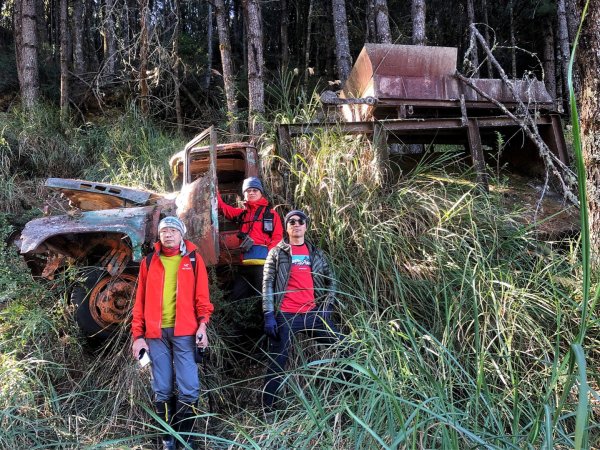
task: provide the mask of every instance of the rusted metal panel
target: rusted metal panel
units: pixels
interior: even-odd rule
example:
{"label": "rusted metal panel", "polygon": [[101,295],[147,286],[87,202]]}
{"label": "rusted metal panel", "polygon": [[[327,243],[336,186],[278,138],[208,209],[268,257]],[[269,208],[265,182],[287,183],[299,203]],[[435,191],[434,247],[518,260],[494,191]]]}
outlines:
{"label": "rusted metal panel", "polygon": [[[438,78],[426,77],[376,76],[375,81],[376,90],[375,94],[379,101],[390,105],[398,102],[430,100],[444,102],[456,102],[457,106],[463,94],[469,107],[479,107],[478,103],[482,103],[487,107],[493,104],[478,94],[470,87],[465,85],[452,77],[444,77]],[[526,82],[519,80],[513,82],[517,99],[511,92],[508,87],[501,79],[471,79],[474,84],[495,99],[504,104],[513,104],[520,100],[526,104],[532,103],[541,104],[548,106],[552,106],[552,99],[541,82],[537,80]],[[434,102],[427,105],[445,107],[446,103],[438,105]]]}
{"label": "rusted metal panel", "polygon": [[[216,265],[219,259],[218,222],[216,192],[217,181],[216,172],[217,154],[216,137],[213,126],[210,129],[211,145],[203,149],[203,153],[206,157],[208,163],[205,175],[192,182],[185,182],[176,200],[177,214],[184,222],[187,228],[187,238],[195,244],[204,261],[208,265]],[[184,164],[183,180],[191,180],[191,164]],[[193,147],[187,145],[183,156],[184,162],[190,160]]]}
{"label": "rusted metal panel", "polygon": [[[457,48],[444,47],[414,46],[386,44],[366,44],[360,54],[340,95],[341,103],[340,110],[345,121],[366,121],[390,117],[406,117],[406,113],[411,116],[412,107],[424,112],[415,115],[419,117],[451,117],[459,111],[461,95],[465,100],[465,104],[468,109],[498,109],[495,105],[455,77]],[[470,79],[476,86],[493,98],[511,108],[517,106],[520,102],[531,108],[541,108],[547,111],[554,110],[554,104],[543,83],[538,80],[513,80],[514,94],[501,79]],[[355,98],[363,98],[371,96],[378,102],[374,105],[356,104],[344,104],[344,99]]]}
{"label": "rusted metal panel", "polygon": [[452,47],[417,46],[386,44],[365,44],[355,63],[343,90],[345,97],[366,97],[365,92],[374,75],[398,77],[442,77],[446,75],[451,75],[456,71],[457,49]]}
{"label": "rusted metal panel", "polygon": [[200,253],[207,265],[213,265],[217,263],[218,259],[218,246],[215,246],[215,236],[218,235],[218,222],[213,222],[212,204],[210,190],[211,178],[206,176],[191,183],[184,185],[177,199],[177,214],[184,222],[187,228],[187,238],[197,245]]}
{"label": "rusted metal panel", "polygon": [[72,205],[79,209],[88,211],[92,210],[109,209],[131,206],[142,206],[154,203],[161,196],[153,192],[116,185],[72,179],[56,178],[48,178],[45,183],[46,187],[60,192],[69,199]]}
{"label": "rusted metal panel", "polygon": [[111,210],[88,211],[72,215],[50,216],[33,220],[27,223],[21,235],[21,253],[35,253],[39,246],[53,236],[68,234],[78,235],[101,232],[106,233],[118,233],[128,237],[131,244],[133,261],[140,261],[142,257],[142,246],[145,241],[147,223],[151,220],[156,206],[139,207]]}

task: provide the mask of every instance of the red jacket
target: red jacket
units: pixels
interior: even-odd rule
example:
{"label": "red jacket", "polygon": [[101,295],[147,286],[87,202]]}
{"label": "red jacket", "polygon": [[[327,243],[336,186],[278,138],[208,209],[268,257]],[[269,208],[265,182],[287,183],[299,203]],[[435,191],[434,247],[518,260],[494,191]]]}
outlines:
{"label": "red jacket", "polygon": [[[188,252],[181,260],[177,276],[176,311],[174,331],[175,336],[195,335],[200,323],[207,323],[214,308],[209,298],[208,279],[205,265],[200,255],[196,251],[196,276],[193,271],[189,253],[197,248],[189,241],[185,240],[186,247]],[[148,268],[145,258],[141,263],[133,312],[132,331],[134,340],[141,337],[150,338],[160,338],[162,333],[161,327],[164,274],[164,268],[159,256],[161,245],[158,241],[154,246],[155,250]]]}
{"label": "red jacket", "polygon": [[[248,201],[244,202],[245,208],[240,208],[234,207],[229,205],[223,201],[220,195],[218,195],[218,206],[220,211],[227,219],[232,220],[236,219],[241,214],[246,211],[243,218],[243,223],[241,227],[241,231],[248,234],[254,241],[255,245],[265,245],[270,250],[282,240],[283,236],[283,229],[281,220],[278,213],[271,208],[274,214],[273,221],[273,233],[270,235],[264,232],[262,226],[262,217],[266,209],[268,202],[266,198],[262,197],[257,201],[253,202]],[[264,206],[263,210],[253,225],[252,223],[256,211],[260,206]]]}

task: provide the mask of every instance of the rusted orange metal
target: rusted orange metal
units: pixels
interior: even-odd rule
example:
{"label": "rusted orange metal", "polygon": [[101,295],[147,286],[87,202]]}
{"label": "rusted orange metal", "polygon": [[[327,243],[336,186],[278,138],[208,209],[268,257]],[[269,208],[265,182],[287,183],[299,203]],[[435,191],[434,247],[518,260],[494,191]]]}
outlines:
{"label": "rusted orange metal", "polygon": [[105,327],[123,322],[127,319],[129,311],[131,307],[135,293],[135,285],[137,277],[131,274],[123,273],[116,277],[105,277],[98,282],[91,291],[89,295],[89,306],[91,315],[97,323]]}
{"label": "rusted orange metal", "polygon": [[[359,121],[413,117],[452,117],[461,115],[460,104],[462,98],[470,116],[477,115],[493,115],[492,111],[498,109],[494,104],[454,77],[456,71],[457,49],[448,47],[419,46],[384,44],[366,44],[358,57],[340,96],[344,98],[359,98],[372,97],[377,100],[375,105],[363,104],[350,104],[342,106],[342,112],[346,121]],[[520,101],[538,109],[550,111],[555,107],[542,82],[535,80],[513,80],[517,99],[500,79],[471,79],[474,85],[509,108],[516,106]]]}

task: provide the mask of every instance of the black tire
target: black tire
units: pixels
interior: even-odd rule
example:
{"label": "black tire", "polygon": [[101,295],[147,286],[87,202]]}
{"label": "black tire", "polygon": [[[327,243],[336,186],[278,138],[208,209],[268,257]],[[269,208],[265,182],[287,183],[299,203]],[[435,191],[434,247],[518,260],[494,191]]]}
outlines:
{"label": "black tire", "polygon": [[[75,318],[78,325],[85,335],[89,338],[95,341],[104,341],[111,337],[118,329],[118,325],[101,323],[97,318],[102,314],[97,310],[92,312],[92,308],[97,308],[94,302],[90,302],[90,297],[95,287],[104,280],[105,284],[110,276],[105,270],[98,268],[87,269],[85,274],[83,283],[74,286],[71,293],[71,301],[76,307]],[[131,273],[124,273],[123,275],[130,278],[134,277]]]}

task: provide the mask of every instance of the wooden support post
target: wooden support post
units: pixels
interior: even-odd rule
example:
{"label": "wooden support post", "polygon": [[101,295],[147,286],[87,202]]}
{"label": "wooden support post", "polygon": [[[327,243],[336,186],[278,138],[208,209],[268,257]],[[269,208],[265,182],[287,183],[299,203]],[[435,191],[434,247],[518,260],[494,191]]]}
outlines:
{"label": "wooden support post", "polygon": [[551,125],[542,125],[538,126],[539,132],[544,141],[548,146],[548,147],[565,165],[569,165],[569,157],[567,153],[567,148],[562,130],[562,124],[558,114],[550,114]]}
{"label": "wooden support post", "polygon": [[385,183],[388,177],[389,167],[389,149],[387,143],[387,131],[382,124],[374,123],[373,128],[373,144],[375,153],[374,158],[374,163],[378,172],[378,180],[381,184]]}
{"label": "wooden support post", "polygon": [[470,118],[467,122],[468,140],[469,147],[472,160],[476,173],[476,179],[478,184],[482,187],[485,192],[489,192],[489,187],[481,141],[477,119]]}

